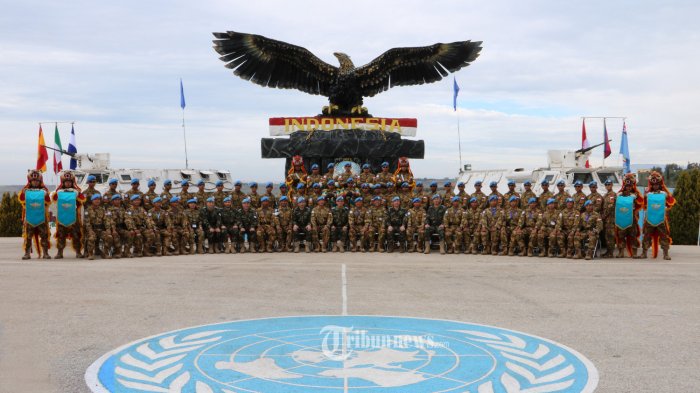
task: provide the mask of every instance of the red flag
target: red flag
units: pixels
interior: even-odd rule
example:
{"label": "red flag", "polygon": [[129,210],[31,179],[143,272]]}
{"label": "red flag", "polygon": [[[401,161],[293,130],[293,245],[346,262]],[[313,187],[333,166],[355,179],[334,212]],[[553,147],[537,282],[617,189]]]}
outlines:
{"label": "red flag", "polygon": [[[582,122],[582,149],[584,149],[590,147],[590,145],[586,134],[585,119],[585,117]],[[586,169],[590,167],[590,164],[588,160],[587,160],[585,165]]]}
{"label": "red flag", "polygon": [[605,142],[604,149],[604,159],[611,155],[611,147],[609,141],[606,123],[606,121],[604,118],[604,144]]}
{"label": "red flag", "polygon": [[43,173],[47,170],[46,164],[49,158],[47,150],[45,146],[45,142],[42,129],[40,124],[39,134],[38,141],[37,164],[36,169]]}

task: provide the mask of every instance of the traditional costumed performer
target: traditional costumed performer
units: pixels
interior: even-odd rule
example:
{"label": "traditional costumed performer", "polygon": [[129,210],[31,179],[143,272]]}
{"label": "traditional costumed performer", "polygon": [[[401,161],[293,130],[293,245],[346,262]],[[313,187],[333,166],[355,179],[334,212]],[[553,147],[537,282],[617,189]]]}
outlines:
{"label": "traditional costumed performer", "polygon": [[61,181],[56,190],[51,196],[52,201],[56,204],[57,216],[57,228],[55,236],[57,240],[57,252],[55,259],[63,259],[63,251],[66,245],[66,240],[70,238],[77,258],[84,258],[81,252],[82,242],[82,207],[84,206],[86,199],[79,186],[75,183],[75,178],[72,172],[67,171],[62,173],[60,179]]}
{"label": "traditional costumed performer", "polygon": [[624,258],[624,251],[626,248],[631,258],[638,258],[637,251],[640,245],[639,213],[644,203],[644,199],[637,188],[635,175],[630,173],[624,176],[622,189],[619,192],[615,201],[615,239],[618,250],[617,258]]}
{"label": "traditional costumed performer", "polygon": [[291,167],[288,172],[286,179],[286,184],[290,190],[295,190],[297,185],[301,182],[302,183],[306,183],[307,176],[307,172],[302,157],[298,155],[292,157]]}
{"label": "traditional costumed performer", "polygon": [[642,245],[643,249],[641,258],[647,258],[648,249],[652,247],[652,257],[656,258],[658,254],[659,243],[663,251],[663,256],[664,260],[671,260],[669,253],[670,246],[672,242],[669,225],[668,212],[676,202],[675,199],[666,187],[663,177],[659,172],[654,171],[649,175],[648,186],[645,192],[644,200],[645,218],[643,229],[643,240]]}
{"label": "traditional costumed performer", "polygon": [[409,161],[407,157],[399,157],[398,162],[398,167],[394,174],[393,179],[394,184],[400,185],[404,183],[404,182],[408,183],[411,190],[415,187],[415,182],[413,174],[410,167]]}
{"label": "traditional costumed performer", "polygon": [[32,250],[32,240],[33,238],[39,256],[45,259],[51,259],[48,253],[50,246],[49,235],[50,237],[49,222],[49,206],[51,201],[48,189],[44,186],[42,173],[36,170],[31,170],[27,176],[28,182],[18,195],[19,200],[23,207],[22,214],[24,249],[25,253],[22,258],[24,260],[30,259],[30,254]]}

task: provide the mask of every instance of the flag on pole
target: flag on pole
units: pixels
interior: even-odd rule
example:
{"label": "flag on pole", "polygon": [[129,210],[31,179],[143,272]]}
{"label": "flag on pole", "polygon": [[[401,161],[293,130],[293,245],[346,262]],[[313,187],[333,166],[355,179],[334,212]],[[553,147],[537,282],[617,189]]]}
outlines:
{"label": "flag on pole", "polygon": [[[71,135],[70,140],[67,151],[68,153],[77,154],[77,148],[74,129],[74,127],[72,124],[71,131]],[[73,156],[70,160],[70,169],[73,170],[77,169],[77,161]]]}
{"label": "flag on pole", "polygon": [[455,77],[453,80],[453,92],[454,90],[453,97],[453,106],[455,112],[456,110],[456,104],[459,91],[460,90]]}
{"label": "flag on pole", "polygon": [[183,110],[185,109],[186,105],[182,80],[181,78],[180,83],[180,105]]}
{"label": "flag on pole", "polygon": [[611,147],[609,141],[607,129],[606,125],[606,121],[604,118],[604,159],[611,155]]}
{"label": "flag on pole", "polygon": [[[582,149],[584,149],[590,147],[590,144],[587,137],[586,132],[585,121],[585,117],[582,122]],[[587,160],[585,165],[586,169],[590,167],[590,164],[588,160]]]}
{"label": "flag on pole", "polygon": [[58,129],[57,122],[55,128],[54,143],[54,147],[53,158],[53,168],[54,174],[57,174],[63,169],[62,164],[62,155],[61,151],[63,150]]}
{"label": "flag on pole", "polygon": [[38,142],[37,161],[36,169],[43,173],[47,171],[46,165],[48,158],[48,154],[47,150],[45,146],[45,142],[42,128],[40,123]]}
{"label": "flag on pole", "polygon": [[623,127],[621,141],[620,153],[623,157],[623,163],[624,173],[626,174],[631,172],[630,163],[630,155],[628,145],[628,138],[627,133],[626,124],[623,120]]}

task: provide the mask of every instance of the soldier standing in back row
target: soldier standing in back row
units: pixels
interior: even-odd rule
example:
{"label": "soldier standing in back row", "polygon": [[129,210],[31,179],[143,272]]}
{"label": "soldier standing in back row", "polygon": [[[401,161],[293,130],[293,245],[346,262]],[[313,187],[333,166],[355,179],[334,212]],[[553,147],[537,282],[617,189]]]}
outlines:
{"label": "soldier standing in back row", "polygon": [[[172,181],[169,179],[165,179],[163,183],[163,191],[161,192],[160,197],[164,200],[169,200],[174,196],[171,192],[172,185]],[[181,199],[184,200],[189,200],[187,199]]]}
{"label": "soldier standing in back row", "polygon": [[549,181],[545,179],[541,182],[542,192],[538,198],[539,206],[540,211],[542,212],[546,210],[546,206],[548,199],[553,198],[554,198],[554,194],[549,190]]}
{"label": "soldier standing in back row", "polygon": [[444,239],[445,235],[443,222],[446,209],[442,204],[439,194],[434,194],[431,198],[432,205],[428,209],[426,213],[426,218],[424,228],[424,253],[429,255],[431,246],[431,240],[433,235],[437,234],[439,239],[440,251],[441,254],[445,254],[445,250]]}
{"label": "soldier standing in back row", "polygon": [[224,202],[223,204],[224,198],[228,197],[227,196],[227,192],[224,191],[224,183],[222,180],[218,180],[215,185],[216,189],[217,190],[213,192],[211,196],[214,197],[215,203],[215,207],[219,208],[223,208]]}
{"label": "soldier standing in back row", "polygon": [[257,193],[258,186],[257,182],[251,182],[250,184],[249,182],[250,192],[247,196],[248,199],[250,199],[250,204],[253,209],[256,209],[260,207],[260,200],[261,196]]}
{"label": "soldier standing in back row", "polygon": [[[131,183],[131,187],[126,193],[126,197],[129,198],[134,195],[141,195],[143,201],[143,193],[140,191],[139,186],[140,188],[140,182],[138,178],[132,178]],[[145,205],[145,201],[142,202],[144,202],[144,207]]]}
{"label": "soldier standing in back row", "polygon": [[278,204],[277,198],[273,192],[274,187],[272,182],[268,182],[265,186],[265,192],[262,197],[267,197],[269,202],[269,205],[273,210],[277,208]]}
{"label": "soldier standing in back row", "polygon": [[520,195],[519,193],[515,191],[516,182],[513,180],[509,180],[507,184],[508,186],[509,191],[504,194],[503,193],[504,206],[506,210],[508,210],[514,205],[510,203],[511,197],[515,196],[519,199],[517,199],[518,204],[514,207],[520,208]]}
{"label": "soldier standing in back row", "polygon": [[207,198],[209,197],[207,191],[206,193],[205,188],[206,184],[204,180],[199,180],[197,184],[197,186],[198,190],[194,193],[194,197],[196,198],[198,203],[198,207],[201,208],[205,207]]}
{"label": "soldier standing in back row", "polygon": [[315,184],[315,183],[322,184],[323,182],[323,176],[320,172],[320,168],[318,164],[313,164],[311,167],[311,174],[308,174],[307,177],[306,183],[310,185]]}
{"label": "soldier standing in back row", "polygon": [[234,182],[234,188],[231,194],[232,207],[235,209],[240,209],[242,206],[242,200],[246,198],[246,194],[241,191],[242,183],[239,179]]}
{"label": "soldier standing in back row", "polygon": [[581,181],[577,181],[573,184],[576,191],[572,197],[574,200],[574,207],[577,211],[582,212],[584,203],[588,200],[585,194],[582,190],[583,188],[583,184]]}
{"label": "soldier standing in back row", "polygon": [[375,183],[378,183],[385,184],[389,182],[393,182],[393,175],[389,170],[389,163],[384,161],[381,165],[381,172],[378,173],[375,177]]}
{"label": "soldier standing in back row", "polygon": [[495,196],[499,199],[497,205],[502,208],[504,203],[504,196],[498,190],[498,182],[494,181],[491,181],[489,185],[490,191],[492,192],[488,195],[489,201],[491,196]]}
{"label": "soldier standing in back row", "polygon": [[532,185],[531,181],[528,180],[523,183],[524,189],[524,190],[521,196],[521,206],[522,210],[527,208],[529,204],[528,202],[531,198],[535,198],[537,201],[537,197],[536,195],[532,190]]}
{"label": "soldier standing in back row", "polygon": [[478,206],[478,209],[481,211],[485,209],[488,205],[488,199],[481,189],[482,189],[482,182],[481,180],[477,180],[474,184],[475,191],[471,196],[472,198],[476,198]]}
{"label": "soldier standing in back row", "polygon": [[[190,194],[189,189],[189,181],[187,180],[182,180],[181,183],[181,190],[179,194],[177,195],[183,200],[188,200],[194,196]],[[199,206],[200,201],[198,200],[197,202]]]}
{"label": "soldier standing in back row", "polygon": [[150,179],[147,184],[148,186],[148,191],[143,195],[144,207],[146,210],[150,210],[152,207],[152,200],[159,196],[155,191],[156,186],[156,182],[152,179]]}
{"label": "soldier standing in back row", "polygon": [[606,248],[606,253],[602,256],[605,258],[612,258],[614,255],[614,250],[616,246],[615,237],[615,204],[617,195],[613,190],[613,184],[612,180],[608,179],[605,182],[606,193],[603,197],[603,205],[602,216],[604,227],[604,236]]}
{"label": "soldier standing in back row", "polygon": [[372,173],[371,168],[369,164],[366,163],[362,165],[362,171],[359,175],[357,181],[358,179],[358,183],[362,184],[366,183],[369,184],[373,184],[375,181],[375,175],[376,174]]}
{"label": "soldier standing in back row", "polygon": [[[113,195],[116,195],[120,193],[117,189],[118,185],[118,181],[116,178],[112,178],[108,180],[108,190],[106,190],[102,195],[104,199],[106,197],[109,201]],[[91,194],[90,196],[90,197],[94,194]],[[97,190],[94,191],[97,193]]]}
{"label": "soldier standing in back row", "polygon": [[557,182],[558,193],[554,197],[557,205],[557,209],[560,210],[564,209],[566,204],[566,200],[572,196],[565,190],[566,182],[562,179]]}

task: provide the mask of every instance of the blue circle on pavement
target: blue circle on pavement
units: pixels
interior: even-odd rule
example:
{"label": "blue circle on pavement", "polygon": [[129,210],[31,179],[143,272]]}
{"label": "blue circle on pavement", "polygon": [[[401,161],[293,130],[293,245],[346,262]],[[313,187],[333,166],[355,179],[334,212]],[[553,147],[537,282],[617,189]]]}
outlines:
{"label": "blue circle on pavement", "polygon": [[228,322],[183,329],[139,340],[105,354],[88,368],[85,379],[92,391],[101,393],[159,391],[206,393],[282,392],[373,392],[392,393],[459,392],[492,393],[524,391],[582,393],[595,391],[598,380],[597,371],[591,362],[574,350],[549,340],[510,330],[476,324],[442,320],[376,316],[304,316]]}

